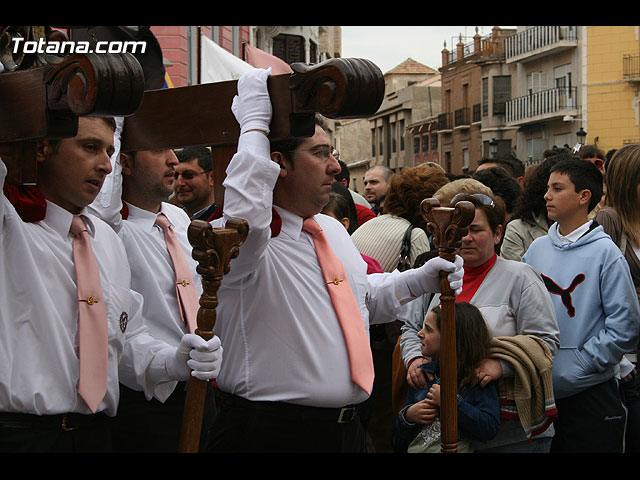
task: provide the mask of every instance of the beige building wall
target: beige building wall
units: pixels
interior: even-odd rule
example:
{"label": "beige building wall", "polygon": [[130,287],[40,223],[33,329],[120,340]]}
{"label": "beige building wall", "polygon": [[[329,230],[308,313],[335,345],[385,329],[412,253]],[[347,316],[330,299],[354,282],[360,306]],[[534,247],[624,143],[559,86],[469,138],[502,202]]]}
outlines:
{"label": "beige building wall", "polygon": [[347,121],[343,120],[336,122],[334,144],[340,153],[340,157],[349,167],[351,179],[350,188],[362,193],[364,189],[363,180],[366,170],[375,165],[385,165],[397,172],[404,167],[414,165],[412,137],[407,127],[417,121],[431,117],[440,112],[440,76],[437,71],[410,58],[385,74],[385,94],[382,104],[375,114],[367,118]]}
{"label": "beige building wall", "polygon": [[340,160],[344,161],[349,167],[350,179],[350,183],[349,188],[361,194],[364,192],[364,175],[368,167],[371,160],[371,129],[369,120],[365,118],[361,119],[341,120],[335,122],[335,130],[334,145],[340,154]]}
{"label": "beige building wall", "polygon": [[[586,31],[586,95],[587,143],[597,143],[598,147],[606,153],[610,149],[618,148],[626,143],[640,143],[639,105],[640,97],[639,93],[640,77],[638,58],[640,54],[640,26],[587,26]],[[623,67],[623,59],[625,55],[635,56],[635,72],[631,70],[629,78],[625,78]]]}

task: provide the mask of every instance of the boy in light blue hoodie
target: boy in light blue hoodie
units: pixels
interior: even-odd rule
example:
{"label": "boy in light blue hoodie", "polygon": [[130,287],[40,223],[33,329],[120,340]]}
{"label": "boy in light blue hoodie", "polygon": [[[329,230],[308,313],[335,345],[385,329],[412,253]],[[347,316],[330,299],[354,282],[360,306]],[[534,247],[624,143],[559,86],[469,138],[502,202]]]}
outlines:
{"label": "boy in light blue hoodie", "polygon": [[540,274],[549,292],[555,308],[560,331],[560,349],[554,360],[553,371],[554,391],[558,412],[551,452],[623,452],[626,415],[619,388],[619,364],[624,354],[632,350],[637,342],[640,323],[640,308],[627,263],[616,245],[596,222],[588,220],[588,213],[597,205],[602,195],[602,175],[594,165],[581,159],[567,159],[556,164],[552,170],[545,199],[549,218],[555,221],[546,236],[536,239],[522,259]]}

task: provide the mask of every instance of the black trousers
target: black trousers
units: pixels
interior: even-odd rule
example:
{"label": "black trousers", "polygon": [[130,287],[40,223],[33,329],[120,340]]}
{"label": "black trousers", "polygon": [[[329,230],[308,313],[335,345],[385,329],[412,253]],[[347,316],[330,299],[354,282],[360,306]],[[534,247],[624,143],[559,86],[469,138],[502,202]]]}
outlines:
{"label": "black trousers", "polygon": [[40,416],[25,414],[12,414],[0,413],[0,453],[109,453],[111,449],[111,441],[108,417],[100,413],[93,415],[70,414],[46,416]]}
{"label": "black trousers", "polygon": [[555,434],[551,448],[551,453],[583,453],[587,452],[620,453],[624,452],[624,443],[627,412],[623,402],[619,383],[617,379],[613,378],[608,381],[591,387],[584,391],[572,396],[555,400],[558,411],[558,419],[554,422]]}
{"label": "black trousers", "polygon": [[623,383],[622,386],[624,401],[628,411],[628,415],[625,444],[625,453],[640,453],[640,374],[637,374],[628,381]]}
{"label": "black trousers", "polygon": [[233,395],[225,395],[223,402],[212,428],[207,451],[214,453],[236,453],[241,452],[268,453],[366,453],[365,435],[356,408],[344,410],[340,423],[341,409],[332,409],[300,406],[278,402],[252,402]]}
{"label": "black trousers", "polygon": [[[179,382],[170,397],[163,403],[155,399],[147,400],[143,392],[135,391],[120,384],[121,394],[117,414],[111,421],[111,426],[114,452],[123,453],[139,452],[144,453],[174,453],[178,451],[186,394],[187,382]],[[202,449],[206,444],[206,437],[215,416],[215,402],[213,389],[209,382],[207,386],[206,399],[200,445]]]}

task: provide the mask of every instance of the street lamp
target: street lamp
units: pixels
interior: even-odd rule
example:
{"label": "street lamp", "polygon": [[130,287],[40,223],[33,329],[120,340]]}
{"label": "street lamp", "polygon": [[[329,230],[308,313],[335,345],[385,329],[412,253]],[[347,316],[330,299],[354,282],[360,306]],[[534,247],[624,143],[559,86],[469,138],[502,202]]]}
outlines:
{"label": "street lamp", "polygon": [[493,139],[489,142],[491,157],[494,158],[496,157],[497,151],[498,143],[495,138],[491,138]]}
{"label": "street lamp", "polygon": [[580,143],[582,145],[586,144],[585,143],[585,139],[587,135],[587,133],[581,126],[578,131],[576,133],[578,137],[578,143]]}

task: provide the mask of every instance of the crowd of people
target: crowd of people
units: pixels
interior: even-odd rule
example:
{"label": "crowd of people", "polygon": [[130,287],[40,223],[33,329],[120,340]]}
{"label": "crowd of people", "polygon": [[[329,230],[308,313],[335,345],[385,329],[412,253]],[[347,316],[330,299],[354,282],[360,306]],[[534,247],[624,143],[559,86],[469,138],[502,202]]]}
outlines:
{"label": "crowd of people", "polygon": [[[273,141],[268,137],[272,109],[266,82],[271,70],[255,69],[242,75],[231,109],[241,128],[237,151],[225,172],[223,205],[216,205],[210,148],[121,152],[119,140],[127,120],[82,117],[76,138],[38,142],[39,183],[31,189],[8,184],[5,162],[0,163],[3,192],[0,204],[2,238],[0,300],[0,452],[177,452],[189,378],[195,377],[207,384],[199,444],[201,452],[269,452],[438,453],[441,441],[440,390],[440,275],[443,270],[455,297],[458,451],[482,453],[639,452],[640,392],[636,371],[640,318],[640,145],[626,145],[605,155],[594,146],[549,149],[543,161],[527,168],[512,154],[482,160],[474,172],[453,176],[434,163],[393,171],[379,164],[366,171],[362,196],[349,188],[349,169],[331,143],[319,116],[312,137]],[[194,332],[202,286],[186,233],[191,220],[200,219],[222,228],[230,218],[246,219],[250,231],[219,287],[215,336],[206,341]],[[452,263],[440,257],[419,207],[424,198],[436,198],[443,207],[471,201],[476,211]],[[85,235],[97,274],[97,286],[85,293],[78,242]],[[84,314],[97,310],[103,318],[85,327]],[[88,338],[96,323],[107,326],[100,339]],[[90,363],[94,352],[101,351],[101,363]]]}

